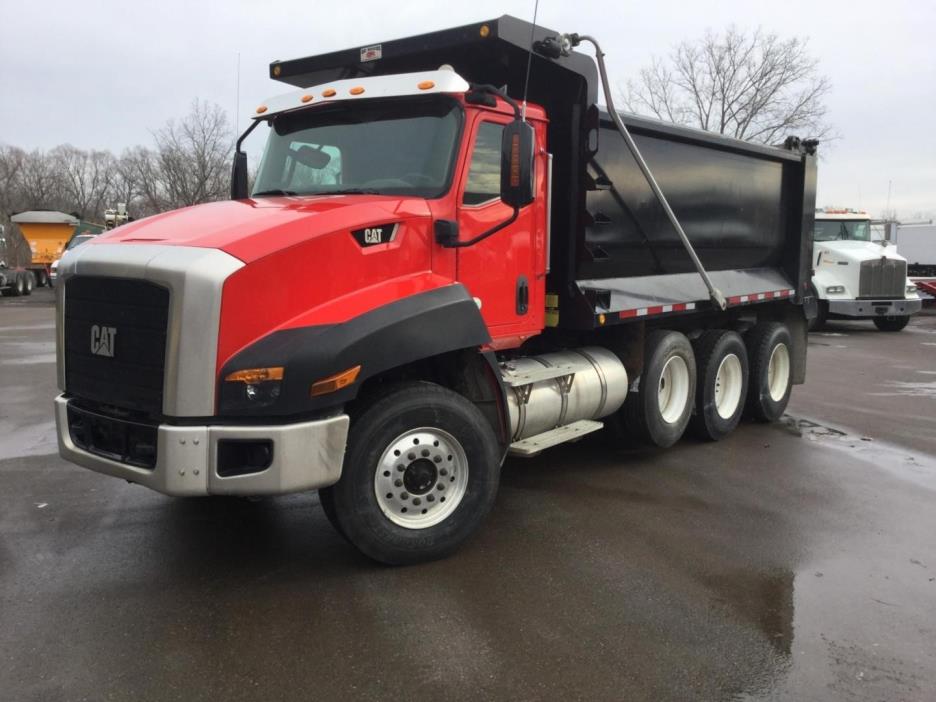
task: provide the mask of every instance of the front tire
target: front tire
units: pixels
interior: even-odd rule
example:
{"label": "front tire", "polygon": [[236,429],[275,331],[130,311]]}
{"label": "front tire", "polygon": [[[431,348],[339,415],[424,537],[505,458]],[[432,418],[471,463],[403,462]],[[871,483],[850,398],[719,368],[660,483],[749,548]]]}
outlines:
{"label": "front tire", "polygon": [[792,387],[792,346],[790,332],[784,324],[773,322],[766,322],[758,324],[748,332],[746,342],[750,368],[747,405],[747,414],[758,421],[767,422],[775,421],[781,417],[789,401]]}
{"label": "front tire", "polygon": [[459,394],[432,383],[405,384],[381,397],[352,422],[341,480],[323,492],[345,537],[368,557],[393,566],[439,559],[453,552],[477,530],[494,503],[499,482],[500,458],[496,433],[477,407]]}
{"label": "front tire", "polygon": [[690,423],[694,434],[706,440],[717,441],[723,438],[736,428],[743,412],[748,388],[749,368],[747,351],[741,336],[734,331],[713,330],[703,333],[694,343],[698,375],[694,414]]}
{"label": "front tire", "polygon": [[910,320],[910,316],[893,316],[889,317],[875,317],[873,321],[878,330],[886,332],[897,332],[903,330],[908,324]]}

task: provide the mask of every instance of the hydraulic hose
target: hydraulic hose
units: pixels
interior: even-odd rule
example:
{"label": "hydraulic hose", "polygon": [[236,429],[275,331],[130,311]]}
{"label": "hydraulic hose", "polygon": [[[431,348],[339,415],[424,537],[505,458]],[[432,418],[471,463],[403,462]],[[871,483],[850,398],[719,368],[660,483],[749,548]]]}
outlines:
{"label": "hydraulic hose", "polygon": [[614,105],[604,59],[604,53],[596,39],[587,35],[570,34],[568,38],[570,46],[574,46],[583,41],[591,43],[594,48],[607,109],[615,126],[624,139],[627,146],[678,235],[693,264],[703,281],[714,304],[723,310],[727,307],[726,299],[719,289],[715,287],[697,255],[688,238],[628,129],[621,119]]}

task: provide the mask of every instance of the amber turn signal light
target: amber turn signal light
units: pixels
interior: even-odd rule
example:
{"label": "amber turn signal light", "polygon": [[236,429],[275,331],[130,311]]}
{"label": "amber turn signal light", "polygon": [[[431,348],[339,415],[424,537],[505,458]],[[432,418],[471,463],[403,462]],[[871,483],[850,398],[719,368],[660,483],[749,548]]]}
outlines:
{"label": "amber turn signal light", "polygon": [[313,383],[310,389],[310,396],[314,397],[329,394],[342,389],[354,383],[360,372],[362,366],[358,365],[337,374],[328,377]]}
{"label": "amber turn signal light", "polygon": [[254,384],[267,381],[280,381],[283,379],[284,367],[269,367],[261,368],[247,369],[233,372],[225,377],[225,382],[242,382],[246,384]]}

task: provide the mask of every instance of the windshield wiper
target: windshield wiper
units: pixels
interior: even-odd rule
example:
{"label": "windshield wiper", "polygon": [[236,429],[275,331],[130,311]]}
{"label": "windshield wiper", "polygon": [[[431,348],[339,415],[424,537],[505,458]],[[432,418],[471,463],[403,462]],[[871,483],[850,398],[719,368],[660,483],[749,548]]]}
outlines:
{"label": "windshield wiper", "polygon": [[256,197],[271,196],[293,196],[298,194],[294,191],[279,189],[271,189],[251,194],[251,197],[256,198]]}

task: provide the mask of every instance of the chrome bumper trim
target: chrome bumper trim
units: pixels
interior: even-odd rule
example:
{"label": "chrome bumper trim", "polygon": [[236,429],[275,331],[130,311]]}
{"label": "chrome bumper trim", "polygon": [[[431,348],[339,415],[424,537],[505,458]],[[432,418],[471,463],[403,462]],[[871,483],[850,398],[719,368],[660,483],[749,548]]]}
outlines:
{"label": "chrome bumper trim", "polygon": [[[832,300],[828,301],[830,314],[860,318],[871,318],[881,316],[903,316],[915,314],[922,308],[922,301],[918,299],[896,300],[853,299],[851,300]],[[887,308],[880,312],[879,308]]]}
{"label": "chrome bumper trim", "polygon": [[[187,426],[159,425],[158,430],[156,467],[150,470],[118,462],[81,449],[72,442],[68,427],[67,409],[68,399],[61,395],[55,399],[55,413],[60,456],[91,470],[139,484],[170,496],[235,495],[277,495],[324,487],[335,483],[340,479],[349,423],[347,414],[324,419],[285,425],[253,426]],[[267,439],[273,442],[273,459],[271,465],[261,472],[222,478],[217,472],[217,446],[220,439]]]}

